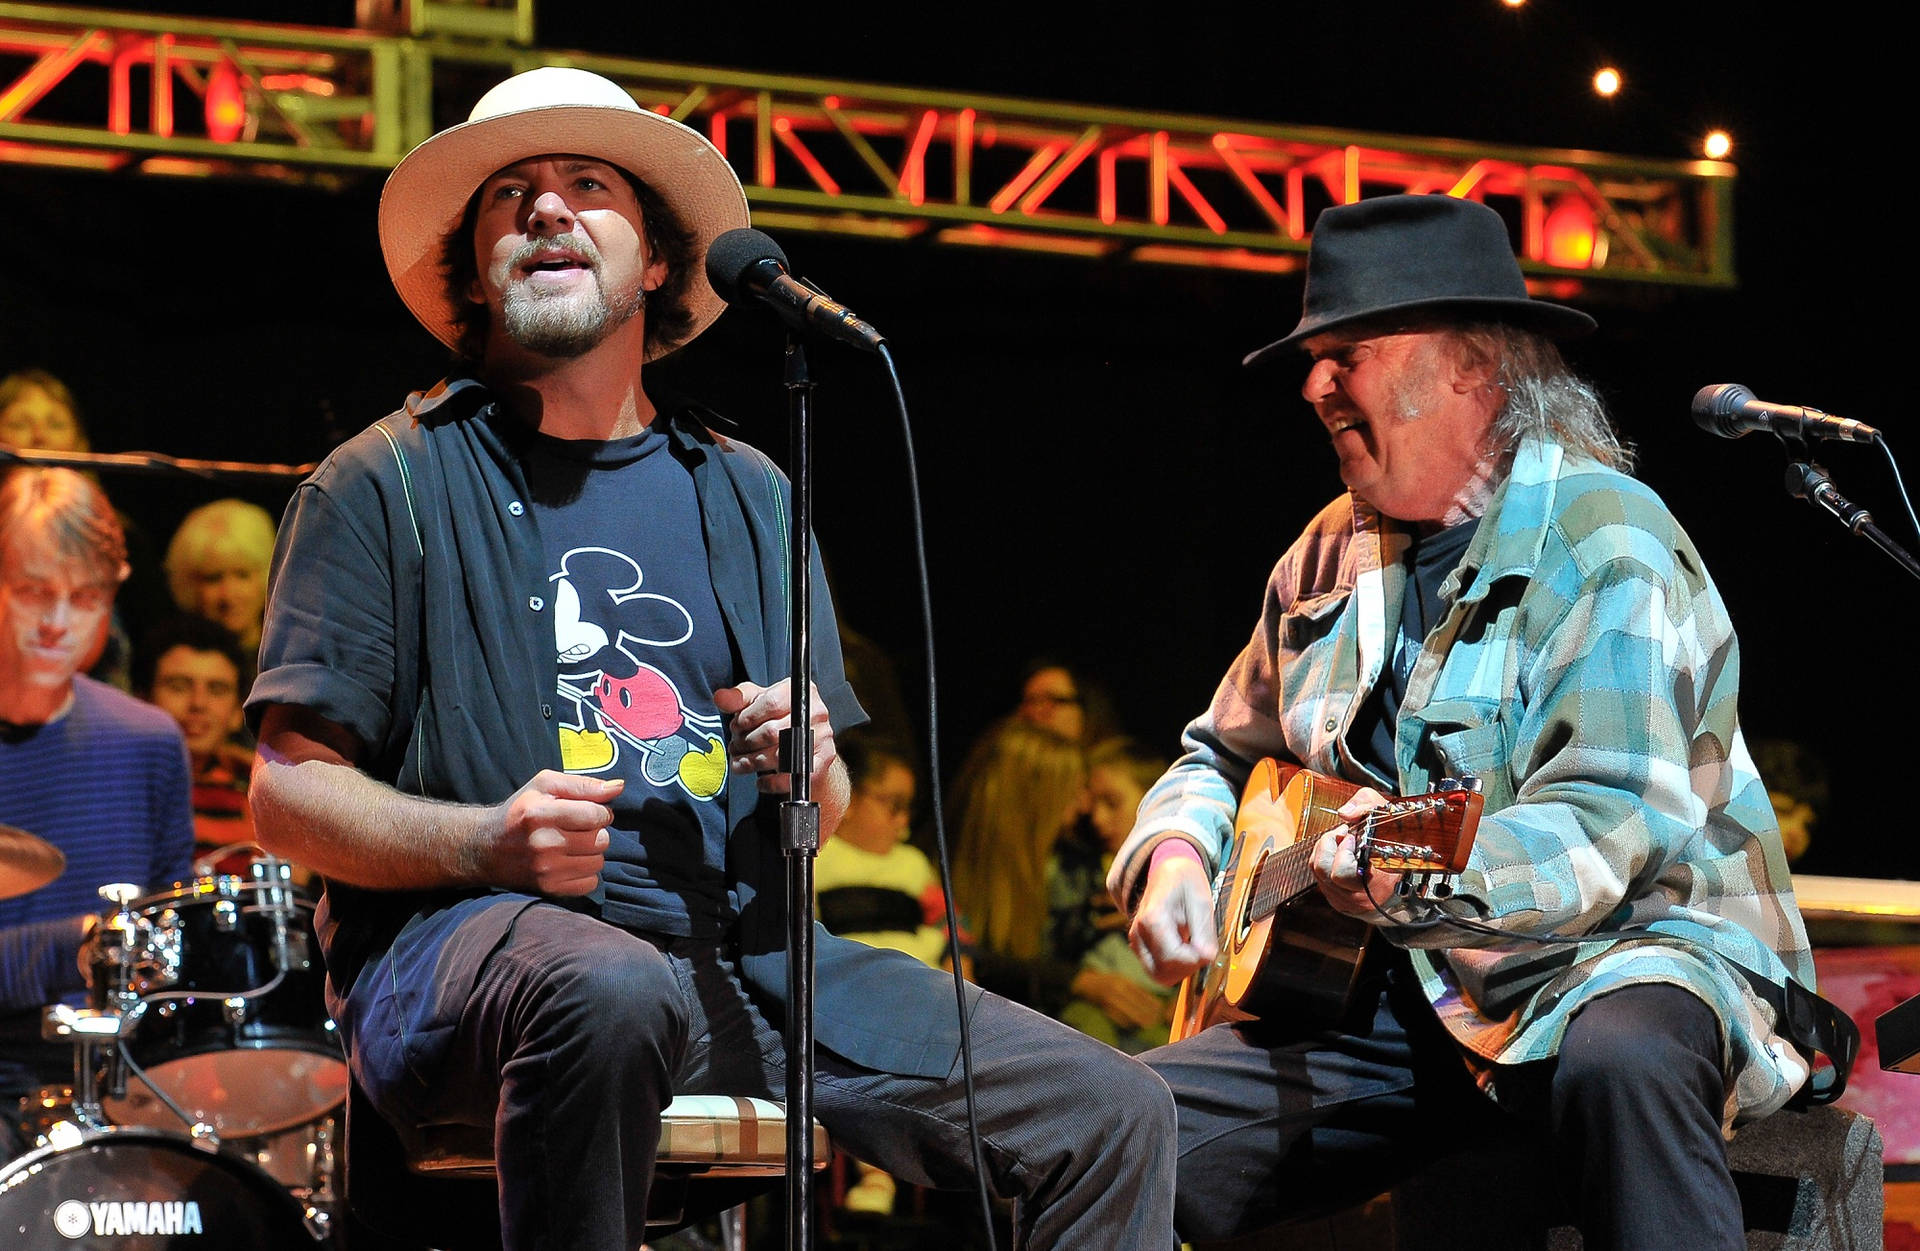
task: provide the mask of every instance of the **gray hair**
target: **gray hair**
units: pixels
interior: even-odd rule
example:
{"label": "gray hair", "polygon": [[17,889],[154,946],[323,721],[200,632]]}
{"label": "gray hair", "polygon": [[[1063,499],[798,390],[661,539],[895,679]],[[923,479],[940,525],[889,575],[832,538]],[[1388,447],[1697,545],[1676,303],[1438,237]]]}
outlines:
{"label": "gray hair", "polygon": [[1476,323],[1449,329],[1468,364],[1493,366],[1493,382],[1505,395],[1488,434],[1490,452],[1502,462],[1509,461],[1523,438],[1530,435],[1550,436],[1569,450],[1625,473],[1631,469],[1634,453],[1619,437],[1595,388],[1571,373],[1555,343],[1536,333],[1501,323]]}
{"label": "gray hair", "polygon": [[103,490],[91,479],[71,469],[55,467],[17,466],[0,478],[0,553],[21,542],[43,542],[57,557],[83,575],[117,587],[128,575],[123,529]]}

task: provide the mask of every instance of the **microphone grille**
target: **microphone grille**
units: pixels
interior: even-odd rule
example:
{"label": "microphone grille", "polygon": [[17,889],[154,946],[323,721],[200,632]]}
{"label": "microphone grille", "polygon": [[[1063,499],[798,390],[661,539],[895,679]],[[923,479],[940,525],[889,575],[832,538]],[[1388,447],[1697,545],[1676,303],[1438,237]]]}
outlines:
{"label": "microphone grille", "polygon": [[1693,398],[1691,409],[1697,425],[1707,432],[1728,438],[1734,438],[1747,432],[1736,420],[1742,407],[1753,399],[1752,391],[1740,384],[1711,384],[1700,389]]}
{"label": "microphone grille", "polygon": [[1752,392],[1742,384],[1729,383],[1708,385],[1699,390],[1692,401],[1692,412],[1699,416],[1718,416],[1731,415],[1753,398]]}
{"label": "microphone grille", "polygon": [[720,234],[708,247],[705,262],[705,271],[709,283],[725,301],[734,302],[740,293],[740,280],[755,264],[771,259],[783,269],[787,269],[787,258],[780,246],[766,234],[751,228],[737,228]]}

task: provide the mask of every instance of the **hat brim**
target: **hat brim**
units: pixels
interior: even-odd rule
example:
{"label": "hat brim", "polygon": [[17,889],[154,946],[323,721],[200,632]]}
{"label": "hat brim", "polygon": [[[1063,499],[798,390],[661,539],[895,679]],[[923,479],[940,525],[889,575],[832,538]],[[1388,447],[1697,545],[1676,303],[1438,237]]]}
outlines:
{"label": "hat brim", "polygon": [[1562,305],[1541,301],[1503,297],[1450,297],[1418,299],[1383,305],[1318,319],[1304,318],[1288,336],[1245,355],[1242,365],[1250,367],[1268,362],[1313,336],[1361,323],[1421,313],[1440,314],[1463,321],[1487,321],[1512,325],[1557,339],[1579,338],[1596,330],[1597,322],[1584,312]]}
{"label": "hat brim", "polygon": [[396,166],[382,191],[378,219],[382,251],[397,294],[425,328],[450,349],[459,338],[442,262],[445,240],[457,227],[473,192],[493,173],[516,162],[547,154],[575,154],[609,162],[647,183],[670,207],[697,241],[684,291],[692,326],[679,343],[647,349],[650,360],[684,345],[716,321],[726,305],[706,280],[701,258],[718,235],[751,224],[747,200],[736,173],[709,140],[687,126],[652,112],[597,105],[566,104],[534,107],[453,126],[421,143]]}

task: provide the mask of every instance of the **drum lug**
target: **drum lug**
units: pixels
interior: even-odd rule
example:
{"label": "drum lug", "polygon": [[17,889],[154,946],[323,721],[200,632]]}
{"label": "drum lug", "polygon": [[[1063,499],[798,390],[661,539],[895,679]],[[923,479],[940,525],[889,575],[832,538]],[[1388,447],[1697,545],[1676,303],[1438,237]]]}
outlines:
{"label": "drum lug", "polygon": [[231,1026],[237,1028],[245,1024],[248,1014],[248,1000],[236,997],[226,999],[223,1004],[223,1011],[226,1022]]}
{"label": "drum lug", "polygon": [[221,932],[231,932],[237,929],[239,917],[238,908],[232,899],[222,899],[213,904],[213,914],[215,929]]}
{"label": "drum lug", "polygon": [[147,984],[149,988],[172,986],[178,982],[182,960],[182,935],[178,914],[169,908],[162,913],[156,922],[149,950],[152,967]]}

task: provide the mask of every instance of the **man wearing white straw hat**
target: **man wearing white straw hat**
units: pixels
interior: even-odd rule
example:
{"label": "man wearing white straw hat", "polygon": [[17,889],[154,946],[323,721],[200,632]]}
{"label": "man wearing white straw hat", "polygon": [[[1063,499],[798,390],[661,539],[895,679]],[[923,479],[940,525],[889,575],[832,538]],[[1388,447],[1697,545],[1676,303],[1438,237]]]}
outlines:
{"label": "man wearing white straw hat", "polygon": [[[455,375],[340,447],[299,490],[282,524],[257,682],[248,706],[262,745],[251,798],[262,842],[326,875],[319,929],[327,951],[330,1001],[369,1099],[398,1127],[449,1121],[494,1127],[507,1246],[630,1249],[641,1241],[660,1107],[676,1091],[777,1095],[784,1087],[784,874],[775,817],[775,741],[790,712],[783,556],[788,487],[764,455],[648,398],[640,367],[692,339],[721,312],[700,261],[715,236],[748,223],[746,199],[726,160],[697,132],[639,108],[619,86],[581,70],[547,68],[512,77],[398,164],[380,204],[381,241],[396,289],[418,319],[463,359]],[[993,1188],[1016,1201],[1021,1240],[1030,1247],[1171,1247],[1171,1097],[1150,1071],[1022,1008],[976,992],[970,1001],[979,1115]],[[934,969],[818,933],[816,1113],[839,1142],[898,1176],[933,1185],[965,1185],[970,1172],[953,987]],[[865,718],[844,677],[831,601],[815,568],[815,794],[830,832],[849,793],[832,737]]]}

